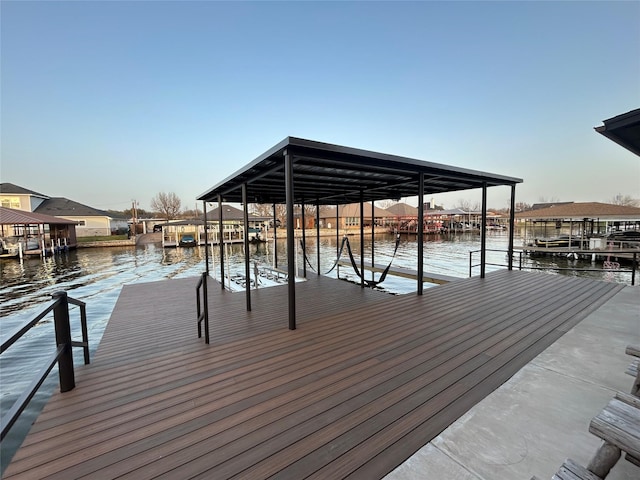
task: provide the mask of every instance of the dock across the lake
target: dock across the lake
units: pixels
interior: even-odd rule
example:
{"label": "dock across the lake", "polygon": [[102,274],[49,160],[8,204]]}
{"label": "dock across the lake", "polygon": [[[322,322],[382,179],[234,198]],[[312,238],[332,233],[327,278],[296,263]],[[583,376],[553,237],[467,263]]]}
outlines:
{"label": "dock across the lake", "polygon": [[244,294],[223,291],[214,280],[209,283],[211,345],[196,337],[195,277],[124,286],[92,364],[76,370],[76,389],[52,397],[4,474],[6,478],[252,478],[383,478],[590,314],[625,287],[616,284],[537,273],[504,270],[457,281],[426,290],[423,295],[390,295],[334,279],[313,275],[296,286],[297,330],[287,330],[287,286],[252,290],[252,311],[247,312]]}

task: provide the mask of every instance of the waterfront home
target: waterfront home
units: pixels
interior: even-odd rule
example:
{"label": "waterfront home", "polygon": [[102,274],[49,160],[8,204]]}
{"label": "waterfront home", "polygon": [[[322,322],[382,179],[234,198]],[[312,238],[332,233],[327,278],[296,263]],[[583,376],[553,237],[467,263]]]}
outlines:
{"label": "waterfront home", "polygon": [[[352,204],[341,205],[331,208],[322,209],[320,217],[320,228],[337,228],[347,231],[360,229],[360,206],[357,202]],[[385,227],[388,225],[388,221],[395,216],[386,210],[373,205],[373,211],[371,202],[363,203],[363,227],[369,229],[372,225],[376,226]]]}
{"label": "waterfront home", "polygon": [[4,207],[62,218],[75,222],[77,237],[98,236],[107,236],[111,234],[112,230],[118,226],[118,220],[114,219],[106,212],[80,203],[63,197],[52,197],[9,183],[0,183],[0,204]]}

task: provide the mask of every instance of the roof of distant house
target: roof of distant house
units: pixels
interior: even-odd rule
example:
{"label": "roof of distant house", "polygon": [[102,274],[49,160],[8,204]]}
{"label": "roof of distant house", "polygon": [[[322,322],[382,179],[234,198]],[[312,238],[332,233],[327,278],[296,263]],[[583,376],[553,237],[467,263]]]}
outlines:
{"label": "roof of distant house", "polygon": [[636,207],[618,205],[595,202],[573,202],[569,203],[556,204],[546,208],[525,211],[515,213],[516,218],[527,219],[566,219],[581,220],[585,218],[594,219],[621,219],[640,220],[640,208]]}
{"label": "roof of distant house", "polygon": [[5,194],[33,195],[44,198],[50,198],[47,196],[42,194],[16,185],[11,183],[0,183],[0,193]]}
{"label": "roof of distant house", "polygon": [[0,207],[0,224],[8,225],[23,224],[21,225],[34,224],[47,224],[70,225],[76,225],[76,222],[66,219],[40,213],[36,213],[2,207]]}
{"label": "roof of distant house", "polygon": [[[243,221],[244,217],[244,211],[230,205],[222,204],[222,211],[223,221],[232,220]],[[219,221],[219,207],[216,207],[212,210],[207,212],[206,216],[208,221]],[[249,213],[249,221],[258,221],[267,220],[271,217],[264,217],[256,215]]]}
{"label": "roof of distant house", "polygon": [[[344,218],[353,218],[360,217],[360,203],[351,203],[353,204],[339,205],[339,217]],[[387,210],[381,208],[375,207],[374,212],[376,218],[387,217],[392,217],[395,215]],[[336,207],[328,208],[321,216],[324,218],[335,218],[336,214]],[[363,204],[364,218],[371,218],[371,203],[365,202]]]}
{"label": "roof of distant house", "polygon": [[40,213],[57,216],[102,216],[112,218],[106,211],[96,209],[62,197],[56,197],[47,199],[35,209],[35,213]]}
{"label": "roof of distant house", "polygon": [[452,208],[454,209],[438,210],[426,210],[424,213],[425,216],[449,216],[470,215],[478,215],[482,213],[480,212],[465,211],[459,208]]}
{"label": "roof of distant house", "polygon": [[385,209],[388,210],[387,211],[396,216],[418,216],[418,209],[405,203],[397,203]]}
{"label": "roof of distant house", "polygon": [[534,204],[531,206],[531,210],[538,210],[553,207],[551,206],[565,205],[575,203],[573,202],[547,202],[545,203],[538,203]]}

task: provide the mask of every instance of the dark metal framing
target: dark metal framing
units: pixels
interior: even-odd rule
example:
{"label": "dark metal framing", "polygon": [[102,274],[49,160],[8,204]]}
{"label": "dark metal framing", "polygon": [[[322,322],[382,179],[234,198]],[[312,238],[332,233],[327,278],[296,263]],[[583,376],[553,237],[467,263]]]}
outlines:
{"label": "dark metal framing", "polygon": [[[199,196],[198,200],[211,201],[217,198],[220,202],[286,204],[287,255],[289,305],[289,329],[296,329],[295,286],[295,271],[294,204],[302,204],[309,199],[316,199],[316,205],[339,205],[361,203],[361,233],[363,228],[363,202],[424,195],[425,189],[431,194],[481,188],[483,192],[483,220],[486,220],[486,188],[494,186],[512,186],[512,205],[515,192],[515,186],[521,179],[450,166],[403,157],[291,137],[287,137],[243,168]],[[361,265],[364,276],[363,243],[361,234]],[[510,229],[513,233],[514,216],[510,216]],[[418,261],[421,268],[423,252],[421,248]],[[337,212],[337,227],[339,227],[339,217]],[[423,197],[420,202],[420,211],[423,203]],[[422,281],[417,290],[421,291]]]}
{"label": "dark metal framing", "polygon": [[219,221],[219,237],[220,259],[220,279],[221,287],[224,291],[225,285],[225,279],[224,264],[225,260],[224,249],[224,234],[223,215],[222,198],[219,193],[217,196],[218,203]]}
{"label": "dark metal framing", "polygon": [[250,264],[249,235],[248,208],[246,183],[242,185],[243,209],[243,216],[244,230],[243,239],[245,258],[245,284],[246,306],[247,311],[251,311],[251,287]]}
{"label": "dark metal framing", "polygon": [[207,216],[206,201],[203,201],[203,214],[204,226],[205,244],[204,242],[205,250],[205,271],[208,276],[209,274],[209,263],[208,240],[208,229]]}

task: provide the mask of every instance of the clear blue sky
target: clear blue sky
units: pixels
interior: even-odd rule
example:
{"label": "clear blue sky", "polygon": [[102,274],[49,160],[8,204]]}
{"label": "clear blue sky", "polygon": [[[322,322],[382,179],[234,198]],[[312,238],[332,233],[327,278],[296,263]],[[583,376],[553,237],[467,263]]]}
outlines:
{"label": "clear blue sky", "polygon": [[[640,159],[592,130],[604,119],[640,107],[640,2],[207,2],[19,2],[1,1],[1,179],[52,196],[62,196],[102,209],[125,209],[135,198],[144,209],[158,191],[175,192],[186,207],[195,207],[194,198],[289,135],[524,178],[517,190],[517,200],[531,203],[541,200],[607,201],[618,193],[640,197]],[[495,207],[508,206],[508,189],[489,189],[489,205]],[[435,196],[436,202],[450,208],[459,199],[476,200],[475,193]]]}

